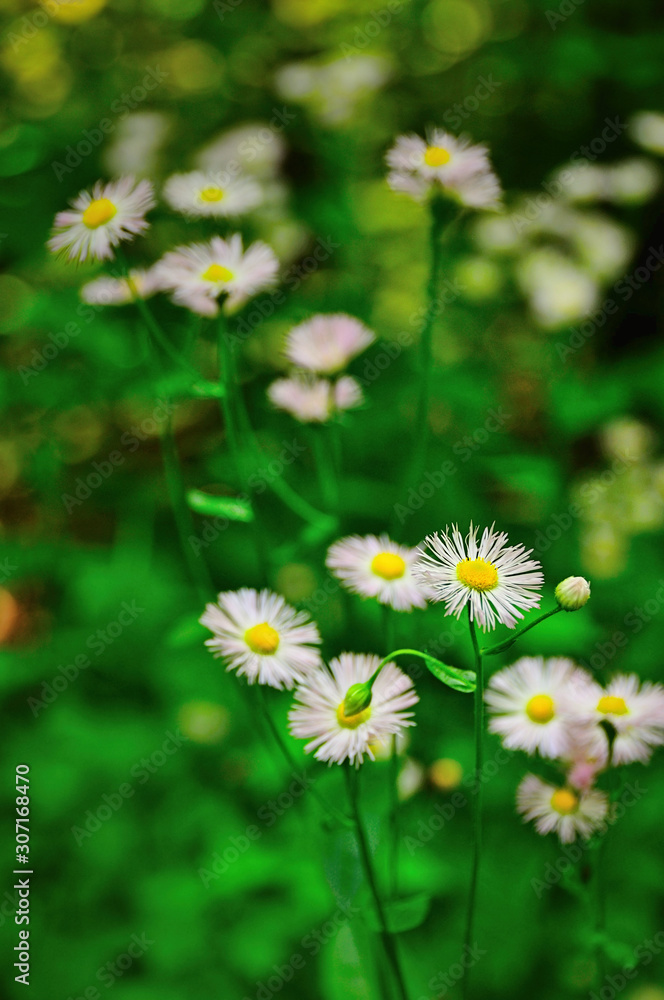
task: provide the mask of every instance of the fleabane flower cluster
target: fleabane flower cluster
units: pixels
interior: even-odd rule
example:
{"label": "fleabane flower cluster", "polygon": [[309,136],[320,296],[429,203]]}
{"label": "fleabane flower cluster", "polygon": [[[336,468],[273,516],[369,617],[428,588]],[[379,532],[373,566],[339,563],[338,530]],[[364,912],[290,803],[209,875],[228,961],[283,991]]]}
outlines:
{"label": "fleabane flower cluster", "polygon": [[556,831],[563,842],[573,840],[576,835],[587,838],[600,827],[609,810],[607,794],[595,787],[597,776],[609,767],[636,762],[648,763],[654,747],[664,743],[664,688],[660,685],[640,682],[636,675],[617,675],[604,688],[585,671],[566,658],[525,657],[492,676],[484,695],[490,717],[489,730],[499,735],[506,748],[526,752],[556,763],[557,783],[548,783],[531,773],[525,777],[517,793],[517,807],[526,820],[534,820],[539,833]]}
{"label": "fleabane flower cluster", "polygon": [[268,397],[275,407],[286,411],[302,422],[327,422],[335,413],[357,407],[363,403],[363,393],[359,382],[350,375],[341,375],[351,360],[375,341],[375,334],[359,320],[346,314],[318,314],[292,328],[286,338],[284,354],[295,370],[293,376],[287,379],[277,379],[268,389]]}
{"label": "fleabane flower cluster", "polygon": [[499,182],[491,167],[486,146],[472,144],[467,137],[455,137],[443,130],[435,128],[428,132],[426,138],[413,134],[400,136],[386,155],[387,164],[391,169],[387,179],[389,185],[393,190],[407,194],[416,200],[423,200],[431,195],[443,195],[464,206],[476,209],[498,209],[500,205],[501,191]]}

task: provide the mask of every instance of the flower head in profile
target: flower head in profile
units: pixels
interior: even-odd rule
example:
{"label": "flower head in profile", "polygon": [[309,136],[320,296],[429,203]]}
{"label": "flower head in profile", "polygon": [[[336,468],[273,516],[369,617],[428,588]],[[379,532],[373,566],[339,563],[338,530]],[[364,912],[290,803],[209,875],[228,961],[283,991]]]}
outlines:
{"label": "flower head in profile", "polygon": [[409,612],[414,608],[424,608],[427,602],[426,593],[422,586],[413,576],[413,567],[420,554],[419,549],[404,546],[392,541],[386,534],[379,536],[349,536],[336,541],[327,552],[326,565],[348,590],[364,597],[375,598],[379,603],[388,605],[399,611]]}
{"label": "flower head in profile", "polygon": [[405,193],[419,201],[434,193],[444,195],[463,205],[478,209],[496,209],[500,207],[501,188],[490,164],[486,147],[472,144],[467,137],[455,137],[441,129],[433,128],[425,139],[415,134],[399,136],[385,158],[391,170],[388,176],[388,183],[393,190]]}
{"label": "flower head in profile", "polygon": [[425,541],[427,547],[414,567],[415,576],[424,585],[433,588],[433,601],[444,601],[446,614],[459,618],[465,607],[469,606],[471,619],[486,630],[493,630],[497,621],[514,629],[517,618],[523,618],[522,611],[539,607],[540,597],[536,592],[543,584],[541,566],[522,545],[509,546],[506,533],[485,528],[478,542],[478,529],[471,527],[465,540],[455,525],[443,532],[430,535]]}
{"label": "flower head in profile", "polygon": [[155,274],[162,289],[171,291],[174,302],[204,316],[217,316],[219,309],[218,300],[225,296],[224,311],[232,312],[252,296],[275,283],[278,269],[278,261],[271,248],[261,241],[256,241],[244,251],[241,234],[234,234],[227,239],[215,236],[207,243],[198,243],[179,247],[167,253],[155,266]]}
{"label": "flower head in profile", "polygon": [[364,398],[359,382],[351,376],[343,376],[334,382],[324,379],[297,375],[290,378],[277,379],[267,389],[268,397],[275,408],[288,412],[299,421],[305,423],[325,423],[337,413],[361,406]]}
{"label": "flower head in profile", "polygon": [[291,329],[286,339],[285,354],[289,361],[300,368],[318,374],[335,374],[343,370],[352,358],[359,354],[375,340],[375,334],[359,320],[346,314],[319,314]]}
{"label": "flower head in profile", "polygon": [[93,305],[123,305],[133,302],[138,298],[146,298],[154,294],[158,289],[158,283],[152,270],[131,269],[128,278],[103,275],[83,285],[79,292],[83,301]]}
{"label": "flower head in profile", "polygon": [[609,732],[613,736],[611,762],[616,765],[628,764],[636,761],[647,763],[654,747],[664,744],[664,686],[647,682],[641,683],[636,674],[626,675],[616,675],[604,689],[591,678],[574,699],[573,711],[574,721],[577,727],[577,738],[587,749],[588,754],[604,762],[608,762]]}
{"label": "flower head in profile", "polygon": [[173,175],[166,181],[163,191],[164,200],[176,211],[188,216],[225,218],[240,216],[254,209],[261,203],[263,196],[260,185],[251,179],[238,177],[232,178],[221,172],[206,173],[201,171],[195,171],[190,173]]}
{"label": "flower head in profile", "polygon": [[500,736],[506,748],[523,750],[530,754],[538,752],[545,758],[560,758],[572,753],[573,735],[570,717],[570,703],[588,676],[570,660],[562,658],[523,657],[513,665],[499,671],[491,677],[484,697],[490,714],[489,731]]}
{"label": "flower head in profile", "polygon": [[359,767],[365,755],[374,760],[373,745],[391,735],[399,735],[404,727],[414,725],[409,709],[419,700],[409,677],[392,663],[387,662],[374,682],[367,700],[367,683],[377,670],[381,661],[377,655],[343,653],[329,663],[329,672],[322,669],[312,674],[297,688],[294,705],[289,714],[290,729],[293,736],[309,740],[305,752],[315,751],[316,759],[340,764],[347,760]]}
{"label": "flower head in profile", "polygon": [[248,683],[266,684],[279,689],[292,687],[318,667],[321,661],[319,650],[320,636],[316,625],[309,621],[307,615],[292,608],[281,596],[267,590],[257,591],[246,587],[239,590],[220,593],[216,603],[209,603],[199,621],[214,634],[205,643],[215,656],[220,657],[226,662],[227,669],[247,678]]}
{"label": "flower head in profile", "polygon": [[517,791],[517,809],[524,817],[524,821],[534,821],[538,833],[544,835],[555,831],[562,843],[571,843],[578,836],[585,840],[602,827],[608,811],[608,800],[604,793],[596,789],[582,791],[569,786],[559,787],[547,783],[533,774],[528,774],[523,779]]}
{"label": "flower head in profile", "polygon": [[155,205],[152,184],[147,179],[136,183],[133,177],[128,176],[105,184],[99,180],[91,191],[82,191],[71,203],[71,208],[56,215],[51,238],[47,244],[52,252],[66,251],[68,260],[108,259],[113,257],[113,248],[123,241],[128,241],[146,230],[150,224],[145,220],[145,213]]}

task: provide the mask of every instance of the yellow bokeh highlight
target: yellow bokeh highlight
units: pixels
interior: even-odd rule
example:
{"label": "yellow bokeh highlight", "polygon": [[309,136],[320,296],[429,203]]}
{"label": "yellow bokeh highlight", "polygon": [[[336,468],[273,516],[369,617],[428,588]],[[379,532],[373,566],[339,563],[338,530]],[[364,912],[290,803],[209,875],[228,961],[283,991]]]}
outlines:
{"label": "yellow bokeh highlight", "polygon": [[45,9],[55,21],[65,24],[78,24],[92,19],[106,6],[107,0],[49,0],[48,4],[43,5]]}

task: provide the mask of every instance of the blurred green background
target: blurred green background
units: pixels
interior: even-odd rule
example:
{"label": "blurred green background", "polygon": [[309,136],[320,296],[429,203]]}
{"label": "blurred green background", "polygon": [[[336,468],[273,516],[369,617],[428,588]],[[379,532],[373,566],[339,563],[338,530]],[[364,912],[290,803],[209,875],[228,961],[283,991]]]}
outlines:
{"label": "blurred green background", "polygon": [[[0,118],[0,315],[3,419],[0,434],[0,623],[7,844],[1,922],[8,995],[24,995],[10,973],[16,934],[12,909],[13,773],[17,762],[31,765],[33,995],[58,1000],[113,995],[131,1000],[311,998],[371,1000],[385,993],[358,970],[358,951],[371,959],[375,944],[362,923],[368,906],[349,834],[324,828],[312,797],[288,794],[293,779],[270,743],[251,700],[204,648],[200,601],[188,577],[166,496],[150,385],[133,310],[81,307],[78,290],[100,267],[66,265],[44,249],[54,213],[98,178],[131,171],[156,181],[193,166],[199,151],[223,132],[245,124],[274,170],[271,204],[240,226],[245,236],[270,241],[283,263],[285,302],[277,311],[263,295],[234,321],[247,336],[241,359],[243,388],[264,453],[263,477],[289,442],[304,450],[278,474],[313,504],[321,505],[307,436],[288,416],[271,412],[265,396],[287,328],[315,312],[346,311],[369,323],[380,340],[353,364],[367,401],[342,427],[344,483],[339,527],[333,535],[314,534],[268,490],[257,499],[272,554],[269,584],[318,620],[328,657],[344,650],[384,652],[380,609],[325,584],[324,550],[337,534],[387,530],[413,545],[450,521],[496,524],[537,553],[545,568],[545,608],[559,579],[578,572],[592,579],[593,598],[583,613],[558,616],[522,640],[519,654],[572,655],[604,678],[616,669],[659,680],[664,642],[664,522],[662,274],[656,251],[664,256],[658,138],[634,115],[662,109],[664,45],[660,4],[539,0],[214,0],[86,0],[69,4],[4,1],[0,69],[6,102]],[[558,883],[537,895],[532,886],[561,858],[560,845],[522,825],[512,803],[526,760],[514,754],[486,784],[487,823],[477,934],[485,953],[472,972],[477,997],[589,997],[594,975],[584,907]],[[421,700],[404,759],[401,891],[432,896],[423,923],[400,938],[413,1000],[459,995],[439,978],[459,960],[469,859],[470,811],[457,797],[472,765],[472,704],[411,666]],[[446,246],[445,299],[435,333],[436,366],[426,484],[401,485],[412,445],[417,369],[416,342],[427,271],[425,210],[385,185],[383,157],[396,135],[437,124],[487,143],[506,192],[506,216],[464,220]],[[632,948],[662,931],[664,761],[629,773],[647,791],[612,832],[608,857],[610,934]],[[173,416],[188,485],[225,488],[230,470],[216,401],[182,400]],[[218,529],[197,515],[196,528],[218,590],[262,585],[248,524]],[[398,617],[398,644],[430,648],[457,665],[471,665],[467,639],[436,608]],[[176,218],[159,205],[146,238],[127,250],[140,263],[205,234],[203,224]],[[365,813],[382,872],[386,868],[387,762],[364,768]],[[664,958],[658,954],[624,990],[631,1000],[663,1000]],[[332,800],[343,795],[341,774],[306,761],[307,773]],[[193,355],[205,377],[215,379],[214,335],[204,326]],[[175,342],[186,338],[187,317],[162,301],[155,306]],[[593,166],[573,183],[554,179],[575,154]],[[291,697],[270,691],[270,701],[283,724]],[[108,455],[118,449],[123,459],[107,476]]]}

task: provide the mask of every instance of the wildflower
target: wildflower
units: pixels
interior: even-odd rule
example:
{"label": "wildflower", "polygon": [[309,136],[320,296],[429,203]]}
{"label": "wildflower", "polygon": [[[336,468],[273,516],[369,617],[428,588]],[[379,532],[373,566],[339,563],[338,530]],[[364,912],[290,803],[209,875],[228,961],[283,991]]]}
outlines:
{"label": "wildflower", "polygon": [[255,181],[244,178],[231,178],[216,172],[206,173],[199,170],[190,173],[173,175],[166,181],[163,191],[164,198],[173,209],[186,215],[204,217],[233,217],[242,215],[257,207],[263,199],[261,188]]}
{"label": "wildflower", "polygon": [[591,593],[590,585],[588,581],[581,577],[568,577],[558,584],[554,592],[556,601],[562,609],[569,612],[578,610],[584,606],[589,600]]}
{"label": "wildflower", "polygon": [[543,835],[555,831],[562,843],[569,843],[575,840],[578,835],[586,840],[602,826],[608,810],[608,801],[605,794],[595,789],[581,791],[567,786],[562,788],[551,785],[532,774],[527,774],[517,790],[517,810],[524,815],[524,821],[534,821],[537,832]]}
{"label": "wildflower", "polygon": [[113,257],[113,247],[145,231],[149,225],[144,217],[147,211],[155,205],[152,185],[146,179],[136,183],[133,177],[127,176],[105,184],[100,181],[96,183],[91,193],[83,190],[72,202],[72,208],[56,214],[52,235],[47,245],[52,252],[67,251],[68,259],[82,262],[89,258],[102,260]]}
{"label": "wildflower", "polygon": [[532,592],[542,587],[543,579],[540,562],[528,557],[531,550],[525,550],[522,545],[508,546],[506,533],[499,533],[486,528],[477,542],[477,529],[472,526],[465,540],[455,525],[441,533],[434,533],[425,539],[429,550],[423,553],[414,568],[415,577],[423,584],[432,586],[434,593],[433,601],[444,601],[446,614],[459,617],[467,604],[470,609],[471,619],[487,630],[494,629],[497,621],[511,628],[515,627],[517,618],[523,618],[521,611],[539,607],[540,596]]}
{"label": "wildflower", "polygon": [[423,608],[427,604],[425,588],[413,577],[413,567],[420,554],[419,548],[410,548],[391,541],[386,534],[378,537],[374,535],[345,537],[335,542],[328,551],[325,565],[352,592],[368,598],[376,598],[379,603],[389,605],[397,610],[410,612],[414,607]]}
{"label": "wildflower", "polygon": [[419,201],[432,193],[440,193],[466,206],[479,209],[497,209],[500,204],[501,191],[499,183],[491,167],[486,146],[472,145],[467,137],[458,138],[438,128],[429,131],[426,140],[415,134],[399,136],[385,158],[391,170],[387,182],[393,190],[403,192]]}
{"label": "wildflower", "polygon": [[319,314],[293,328],[287,336],[284,355],[297,367],[318,374],[335,374],[344,369],[352,358],[359,354],[375,340],[375,334],[362,323],[353,317],[343,314]]}
{"label": "wildflower", "polygon": [[146,298],[157,292],[158,285],[153,272],[139,269],[131,269],[128,278],[103,275],[84,285],[80,290],[80,295],[83,301],[93,305],[123,305],[134,301],[138,298]]}
{"label": "wildflower", "polygon": [[[612,738],[612,763],[618,765],[639,761],[645,763],[649,760],[653,747],[664,744],[664,686],[647,682],[641,683],[636,674],[626,675],[616,675],[605,688],[591,680],[579,691],[574,704],[574,720],[577,726],[578,739],[587,746],[589,754],[603,761],[608,760],[609,734]],[[611,727],[607,733],[607,724]]]}
{"label": "wildflower", "polygon": [[399,736],[403,728],[414,725],[409,708],[419,701],[409,677],[392,663],[385,664],[370,690],[370,701],[353,697],[358,686],[366,692],[367,683],[379,667],[380,658],[375,655],[344,653],[329,663],[329,672],[322,669],[311,675],[297,688],[294,705],[289,714],[290,729],[293,736],[309,740],[305,752],[315,751],[315,757],[323,761],[341,763],[347,759],[358,767],[366,755],[371,759],[376,759],[371,746],[393,734]]}
{"label": "wildflower", "polygon": [[267,590],[257,591],[246,587],[236,591],[220,593],[216,604],[208,603],[200,622],[214,634],[205,643],[214,655],[225,660],[228,671],[235,670],[240,675],[246,677],[249,684],[257,683],[279,688],[291,688],[317,667],[321,661],[319,650],[320,636],[316,625],[309,621],[306,615],[290,607],[281,596]]}
{"label": "wildflower", "polygon": [[302,423],[315,422],[322,423],[331,419],[335,413],[358,407],[363,403],[363,395],[361,387],[357,380],[349,376],[343,376],[334,383],[328,380],[296,376],[275,380],[268,388],[267,393],[270,400],[276,408],[289,413]]}
{"label": "wildflower", "polygon": [[244,251],[241,234],[234,234],[226,240],[215,236],[207,243],[198,243],[179,247],[167,253],[155,266],[155,274],[161,288],[172,291],[174,302],[202,315],[215,316],[218,312],[218,299],[225,295],[224,311],[230,312],[242,305],[246,300],[274,283],[278,269],[278,262],[271,248],[261,241],[256,241]]}

